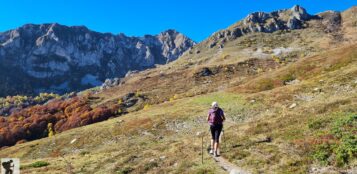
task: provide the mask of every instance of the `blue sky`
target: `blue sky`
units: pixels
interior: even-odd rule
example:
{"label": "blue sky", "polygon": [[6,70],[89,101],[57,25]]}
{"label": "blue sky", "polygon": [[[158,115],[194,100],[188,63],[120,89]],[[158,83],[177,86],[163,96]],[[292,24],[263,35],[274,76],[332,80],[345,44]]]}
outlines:
{"label": "blue sky", "polygon": [[257,11],[263,11],[267,12],[279,9],[289,8],[296,4],[303,6],[309,13],[313,14],[328,10],[332,10],[343,11],[354,5],[357,5],[357,0],[0,0],[0,31],[4,31],[15,28],[27,23],[35,23],[35,24],[55,22],[66,25],[86,25],[89,29],[101,32],[110,32],[115,34],[122,33],[131,36],[141,36],[145,34],[156,34],[170,28],[178,30],[196,41],[200,41],[211,35],[215,31],[225,28],[243,18],[249,13]]}

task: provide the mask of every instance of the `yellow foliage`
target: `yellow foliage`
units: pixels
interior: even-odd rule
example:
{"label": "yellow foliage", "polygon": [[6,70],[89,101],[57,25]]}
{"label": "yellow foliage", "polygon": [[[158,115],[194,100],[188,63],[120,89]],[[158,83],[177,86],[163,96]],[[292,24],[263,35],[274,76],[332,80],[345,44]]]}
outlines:
{"label": "yellow foliage", "polygon": [[35,103],[36,102],[40,102],[41,101],[41,97],[37,96],[34,98]]}
{"label": "yellow foliage", "polygon": [[145,110],[150,108],[150,104],[145,104],[143,109]]}
{"label": "yellow foliage", "polygon": [[53,124],[52,123],[48,123],[47,127],[48,129],[48,137],[52,137],[55,133],[53,130]]}
{"label": "yellow foliage", "polygon": [[8,121],[9,119],[9,122],[13,122],[18,120],[14,117],[9,117]]}
{"label": "yellow foliage", "polygon": [[178,95],[176,93],[174,96],[169,99],[169,101],[173,101],[177,99],[178,97]]}
{"label": "yellow foliage", "polygon": [[271,56],[274,61],[278,63],[281,63],[281,61],[279,57],[273,54]]}
{"label": "yellow foliage", "polygon": [[10,103],[6,101],[4,105],[5,107],[9,107],[10,105]]}
{"label": "yellow foliage", "polygon": [[140,97],[140,95],[141,95],[139,91],[138,90],[135,94],[135,97]]}

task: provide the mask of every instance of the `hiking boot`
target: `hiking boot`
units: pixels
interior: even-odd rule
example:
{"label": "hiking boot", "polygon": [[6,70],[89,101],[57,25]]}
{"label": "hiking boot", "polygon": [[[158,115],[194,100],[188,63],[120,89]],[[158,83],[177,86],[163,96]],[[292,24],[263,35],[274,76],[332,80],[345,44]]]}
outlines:
{"label": "hiking boot", "polygon": [[220,156],[220,152],[217,150],[215,154],[217,155],[215,156]]}
{"label": "hiking boot", "polygon": [[218,157],[218,156],[217,152],[214,152],[214,157]]}
{"label": "hiking boot", "polygon": [[209,152],[209,154],[213,155],[213,151],[212,148]]}

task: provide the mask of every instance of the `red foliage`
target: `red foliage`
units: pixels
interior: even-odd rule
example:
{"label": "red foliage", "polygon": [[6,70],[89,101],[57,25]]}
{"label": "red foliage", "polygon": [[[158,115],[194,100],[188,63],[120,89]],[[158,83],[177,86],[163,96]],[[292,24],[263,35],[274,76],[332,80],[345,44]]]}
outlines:
{"label": "red foliage", "polygon": [[30,107],[12,114],[8,117],[0,117],[0,147],[7,146],[11,146],[15,144],[19,141],[23,142],[40,138],[47,136],[47,124],[52,122],[55,132],[59,132],[105,120],[115,115],[118,108],[116,107],[110,108],[104,107],[100,107],[92,109],[89,105],[86,98],[75,97],[67,100],[56,100],[51,102],[46,105],[36,106]]}
{"label": "red foliage", "polygon": [[337,138],[330,134],[326,134],[328,135],[323,135],[316,137],[307,137],[304,139],[298,139],[294,141],[294,144],[301,148],[302,149],[308,149],[314,146],[322,144],[333,144],[337,142],[338,140]]}

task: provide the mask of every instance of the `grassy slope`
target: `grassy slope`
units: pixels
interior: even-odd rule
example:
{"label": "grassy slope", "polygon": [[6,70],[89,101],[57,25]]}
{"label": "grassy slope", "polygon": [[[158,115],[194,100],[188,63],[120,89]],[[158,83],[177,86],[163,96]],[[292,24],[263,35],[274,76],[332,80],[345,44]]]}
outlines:
{"label": "grassy slope", "polygon": [[[207,128],[204,120],[206,107],[213,98],[221,98],[222,106],[231,112],[239,112],[242,108],[242,100],[238,94],[215,93],[213,94],[187,99],[182,99],[155,106],[148,109],[126,115],[122,117],[96,124],[67,131],[52,138],[43,139],[15,146],[7,149],[1,152],[1,156],[5,154],[12,154],[12,156],[21,157],[23,163],[25,164],[34,162],[34,159],[47,161],[52,165],[39,169],[34,169],[30,168],[25,171],[47,172],[59,170],[59,172],[64,172],[66,164],[59,153],[65,154],[65,158],[72,163],[75,172],[91,173],[98,170],[98,173],[105,172],[113,173],[126,167],[134,169],[134,172],[145,172],[149,171],[153,173],[162,172],[172,172],[176,173],[189,172],[202,172],[207,171],[218,172],[222,172],[205,153],[205,164],[202,165],[200,159],[200,138],[196,137],[195,133],[199,131],[206,131]],[[76,143],[70,144],[71,140],[77,138]]]}
{"label": "grassy slope", "polygon": [[[234,148],[228,149],[230,154],[224,155],[239,165],[254,168],[256,172],[263,171],[269,171],[283,173],[305,173],[309,171],[310,163],[320,163],[311,157],[316,145],[324,144],[325,139],[324,135],[331,135],[330,130],[339,119],[346,117],[351,113],[356,113],[357,96],[356,93],[357,57],[356,46],[351,47],[341,48],[326,53],[321,56],[308,57],[281,69],[258,78],[250,82],[255,84],[264,83],[268,83],[264,79],[269,79],[273,81],[285,76],[285,74],[291,74],[302,82],[297,84],[284,86],[276,85],[274,89],[258,93],[254,93],[250,98],[260,101],[269,108],[270,115],[263,116],[262,118],[249,123],[247,127],[234,126],[230,129],[238,130],[228,134],[232,141],[227,144]],[[271,143],[256,143],[256,138],[261,139],[265,137],[269,137],[273,139]],[[350,159],[350,167],[356,167],[357,163],[355,154]],[[323,125],[317,129],[311,128],[311,124],[317,121]],[[331,165],[337,165],[336,160],[332,157],[326,161]],[[355,133],[357,125],[349,131]],[[298,105],[294,108],[288,108],[294,103]],[[355,136],[354,141],[354,148],[356,148],[356,143]],[[242,91],[242,87],[234,90]],[[333,173],[333,168],[328,170]],[[316,87],[320,91],[314,91]]]}
{"label": "grassy slope", "polygon": [[[274,86],[274,89],[265,91],[252,91],[248,93],[242,88],[231,88],[227,91],[216,92],[198,96],[179,99],[150,107],[144,110],[130,113],[124,116],[99,123],[67,131],[56,136],[14,146],[0,151],[0,156],[9,156],[20,157],[24,165],[40,160],[48,161],[51,165],[40,168],[25,167],[25,172],[65,172],[66,164],[61,154],[73,167],[73,171],[81,173],[104,172],[113,173],[124,169],[139,172],[160,173],[164,172],[183,173],[181,172],[195,173],[208,171],[215,172],[222,172],[205,153],[205,165],[200,164],[200,139],[194,136],[197,131],[207,131],[207,126],[204,121],[207,107],[211,101],[217,100],[226,111],[230,121],[226,124],[226,141],[223,147],[223,155],[233,162],[254,172],[264,171],[279,172],[283,173],[288,172],[305,173],[308,169],[308,165],[312,160],[309,152],[299,146],[299,140],[315,136],[316,131],[309,129],[307,125],[313,120],[325,117],[333,119],[342,115],[331,114],[337,112],[356,112],[355,76],[357,75],[356,56],[356,45],[330,51],[319,56],[308,57],[282,68],[256,77],[251,82],[258,81],[265,78],[277,79],[288,70],[299,70],[295,77],[301,80],[299,84],[283,86]],[[266,137],[271,137],[273,142],[263,143],[255,143]],[[302,100],[295,96],[310,96],[311,100]],[[298,106],[289,110],[288,105],[295,102]],[[321,88],[323,92],[319,93],[313,92],[315,87]],[[350,166],[356,166],[356,160],[350,161]],[[302,67],[311,67],[304,72]],[[75,143],[69,144],[73,139],[77,139]],[[256,102],[251,102],[252,98]]]}

